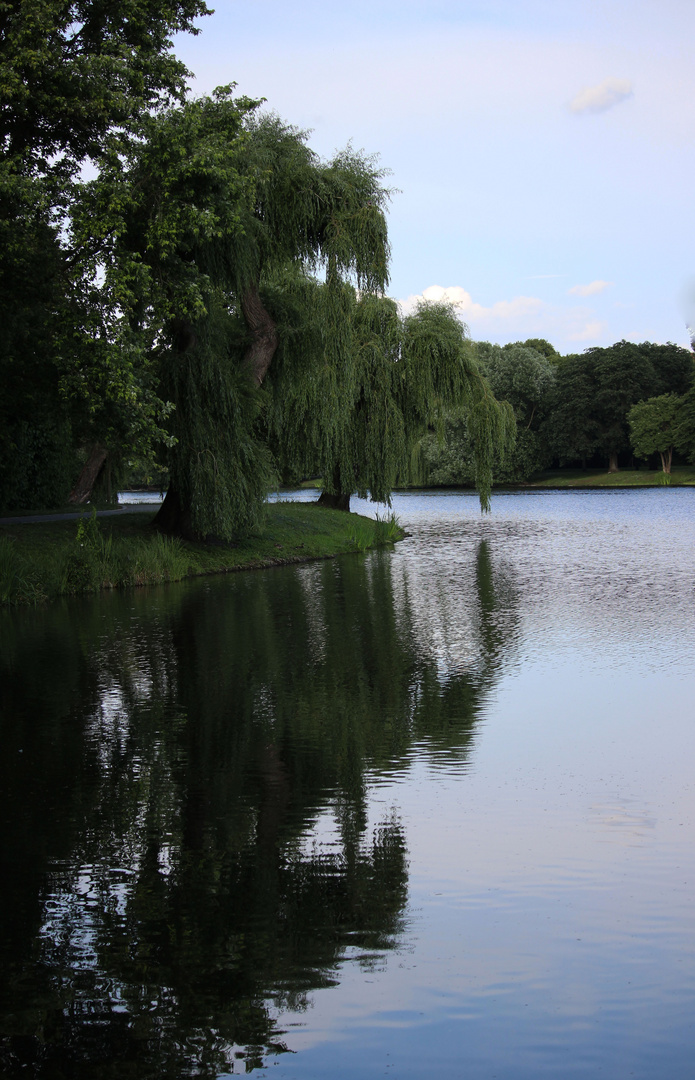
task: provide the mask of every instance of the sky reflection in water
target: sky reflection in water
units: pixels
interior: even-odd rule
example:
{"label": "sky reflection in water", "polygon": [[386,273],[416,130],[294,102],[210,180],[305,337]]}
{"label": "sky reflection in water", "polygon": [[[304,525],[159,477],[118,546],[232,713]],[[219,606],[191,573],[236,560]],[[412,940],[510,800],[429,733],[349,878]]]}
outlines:
{"label": "sky reflection in water", "polygon": [[392,552],[78,603],[57,611],[16,613],[0,624],[4,656],[5,780],[3,859],[14,883],[6,892],[4,961],[8,975],[1,1027],[7,1074],[101,1076],[128,1066],[136,1076],[223,1075],[249,1070],[281,1077],[366,1076],[419,1077],[431,1069],[450,1077],[691,1077],[695,1046],[693,855],[694,796],[695,558],[692,491],[496,494],[491,515],[481,519],[474,496],[447,493],[395,496],[395,509],[411,535]]}

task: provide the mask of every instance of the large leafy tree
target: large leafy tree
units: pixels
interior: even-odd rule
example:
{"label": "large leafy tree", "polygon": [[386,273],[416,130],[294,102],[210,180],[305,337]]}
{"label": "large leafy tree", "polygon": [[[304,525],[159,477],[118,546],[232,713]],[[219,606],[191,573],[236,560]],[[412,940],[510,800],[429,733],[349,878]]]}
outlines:
{"label": "large leafy tree", "polygon": [[171,484],[157,523],[161,529],[191,537],[231,538],[255,526],[273,469],[310,463],[326,475],[327,497],[346,507],[353,489],[386,499],[397,479],[405,476],[416,435],[438,418],[443,403],[469,399],[478,434],[478,480],[485,500],[492,444],[505,435],[506,413],[498,407],[465,346],[461,325],[447,310],[432,307],[404,320],[383,293],[388,279],[389,250],[385,214],[388,193],[376,162],[347,148],[326,163],[308,147],[305,134],[272,116],[257,116],[255,102],[233,98],[231,88],[221,88],[213,95],[164,112],[150,122],[147,138],[124,168],[120,160],[92,186],[82,227],[87,231],[100,221],[109,252],[106,285],[129,312],[128,323],[156,359],[162,397],[173,403],[169,460]]}
{"label": "large leafy tree", "polygon": [[504,461],[500,461],[495,471],[496,479],[502,483],[519,483],[549,465],[550,455],[542,430],[555,380],[556,361],[560,358],[551,345],[542,339],[531,339],[524,343],[513,343],[501,347],[478,343],[478,352],[482,368],[496,397],[509,403],[513,410],[516,423],[516,438],[514,448]]}
{"label": "large leafy tree", "polygon": [[[98,404],[86,380],[74,376],[81,353],[87,352],[87,367],[98,340],[102,370],[115,359],[104,354],[104,314],[85,275],[100,237],[72,238],[66,226],[69,212],[81,195],[80,170],[87,160],[97,169],[120,154],[140,135],[147,115],[183,96],[187,71],[172,53],[171,36],[180,31],[197,32],[193,21],[208,10],[202,0],[174,0],[156,5],[143,0],[125,0],[120,4],[62,0],[4,0],[0,5],[0,297],[4,331],[0,349],[0,374],[5,392],[0,410],[1,441],[0,504],[19,505],[31,498],[46,502],[61,498],[70,467],[72,442],[87,440]],[[127,414],[148,426],[152,417],[151,402],[138,410],[139,382],[127,365],[109,384],[114,402],[128,400]],[[115,423],[115,410],[111,408],[113,433],[123,428],[133,435],[127,415]]]}
{"label": "large leafy tree", "polygon": [[[175,405],[169,460],[171,483],[158,523],[162,529],[188,536],[229,539],[254,525],[267,490],[272,462],[258,416],[264,399],[259,391],[277,351],[282,330],[277,317],[292,307],[290,333],[299,333],[309,315],[296,284],[308,283],[312,271],[324,271],[332,353],[323,361],[335,364],[345,283],[351,278],[368,293],[386,285],[388,250],[381,174],[371,161],[349,150],[324,163],[310,150],[303,133],[270,116],[255,118],[253,101],[233,99],[230,88],[222,88],[213,95],[165,112],[150,123],[148,136],[125,170],[119,166],[92,186],[93,209],[84,224],[101,219],[110,244],[106,287],[121,297],[132,325],[154,345],[163,394]],[[110,208],[119,203],[125,208],[111,228],[108,224]]]}
{"label": "large leafy tree", "polygon": [[[193,29],[193,19],[207,10],[200,0],[150,7],[136,0],[117,9],[92,3],[0,4],[5,20],[0,66],[6,102],[0,181],[17,225],[8,237],[0,282],[17,317],[1,363],[16,384],[20,418],[46,432],[50,415],[56,434],[42,458],[43,468],[59,446],[90,445],[89,456],[72,498],[85,500],[107,455],[150,453],[157,438],[168,443],[171,484],[160,520],[161,527],[184,535],[227,539],[254,526],[273,465],[266,437],[281,438],[280,412],[272,401],[272,386],[260,393],[271,364],[283,365],[277,347],[311,320],[312,309],[300,302],[319,295],[324,322],[320,343],[294,373],[294,401],[313,402],[312,436],[304,440],[329,468],[329,489],[367,485],[385,496],[401,467],[413,423],[431,422],[441,395],[471,392],[480,429],[480,483],[486,488],[485,447],[504,424],[495,404],[459,347],[440,342],[427,357],[404,340],[392,349],[389,306],[381,296],[388,280],[388,243],[384,212],[388,195],[375,162],[348,149],[324,163],[310,150],[302,133],[273,117],[256,118],[254,102],[233,99],[229,90],[182,104],[185,71],[170,51],[169,33]],[[0,481],[15,474],[22,442],[8,423]],[[377,446],[377,401],[387,409],[403,439]],[[77,173],[87,159],[96,167],[96,179],[83,184]],[[377,369],[390,372],[390,398],[376,382]],[[372,433],[366,452],[358,440],[366,422]],[[376,349],[388,364],[361,362]],[[405,371],[421,375],[403,394]],[[316,387],[332,384],[338,392],[317,397]],[[360,445],[359,462],[349,449]]]}
{"label": "large leafy tree", "polygon": [[303,310],[307,314],[300,337],[289,336],[281,347],[277,373],[271,372],[272,400],[268,411],[270,432],[281,464],[292,463],[296,471],[320,473],[325,479],[321,503],[348,509],[351,492],[388,502],[393,487],[418,473],[422,439],[428,430],[442,439],[449,410],[456,404],[467,409],[475,442],[470,462],[483,505],[487,506],[492,480],[491,464],[496,451],[510,440],[513,422],[509,408],[500,407],[477,366],[474,351],[454,310],[445,305],[423,305],[404,318],[394,301],[374,293],[358,293],[348,285],[342,289],[340,322],[332,326],[333,299],[330,288],[315,281],[304,284]]}
{"label": "large leafy tree", "polygon": [[675,345],[638,344],[622,341],[608,348],[593,348],[580,355],[564,357],[557,367],[556,383],[546,434],[560,462],[587,461],[594,457],[607,457],[610,471],[617,471],[619,455],[630,449],[627,415],[631,407],[641,400],[667,393],[683,394],[691,384],[693,376],[692,353]]}
{"label": "large leafy tree", "polygon": [[154,4],[141,0],[120,0],[119,4],[90,0],[4,0],[0,5],[0,88],[4,106],[0,112],[0,140],[4,161],[14,163],[24,174],[47,175],[74,171],[85,158],[100,159],[110,148],[110,139],[117,133],[132,132],[146,112],[184,92],[187,70],[172,52],[171,34],[182,31],[195,32],[194,19],[209,12],[203,0],[167,0]]}
{"label": "large leafy tree", "polygon": [[668,394],[648,399],[633,406],[628,413],[631,443],[636,454],[641,458],[647,458],[658,452],[661,458],[663,474],[670,476],[674,446],[678,439],[678,423],[682,400],[675,394]]}

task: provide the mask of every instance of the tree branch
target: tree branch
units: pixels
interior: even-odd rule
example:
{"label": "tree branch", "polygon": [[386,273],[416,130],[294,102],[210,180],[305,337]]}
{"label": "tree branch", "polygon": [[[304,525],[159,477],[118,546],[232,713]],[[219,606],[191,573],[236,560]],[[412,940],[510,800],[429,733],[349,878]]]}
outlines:
{"label": "tree branch", "polygon": [[278,345],[278,337],[275,323],[262,302],[257,285],[253,284],[246,289],[241,295],[241,307],[247,326],[251,333],[252,340],[244,358],[244,363],[257,386],[261,385],[269,368]]}

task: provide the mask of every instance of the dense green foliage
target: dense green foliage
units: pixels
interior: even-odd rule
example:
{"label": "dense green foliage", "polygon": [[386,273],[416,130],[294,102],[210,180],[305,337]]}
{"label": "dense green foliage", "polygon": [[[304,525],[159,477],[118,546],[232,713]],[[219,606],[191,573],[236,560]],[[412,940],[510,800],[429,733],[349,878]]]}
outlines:
{"label": "dense green foliage", "polygon": [[[516,343],[502,347],[480,341],[476,347],[479,366],[496,398],[510,404],[516,425],[516,434],[513,443],[502,452],[499,444],[494,457],[493,472],[497,483],[518,483],[550,463],[550,454],[539,430],[545,416],[545,407],[555,381],[555,369],[544,350],[540,351],[529,343]],[[471,483],[474,477],[474,457],[476,441],[471,427],[469,410],[465,407],[448,413],[444,447],[432,436],[424,443],[429,482],[442,484]]]}
{"label": "dense green foliage", "polygon": [[631,441],[636,454],[645,458],[656,453],[660,454],[664,474],[670,474],[674,450],[679,451],[690,463],[695,463],[695,388],[691,388],[688,392],[680,397],[674,393],[651,398],[634,406],[628,414]]}
{"label": "dense green foliage", "polygon": [[0,504],[6,508],[63,502],[76,474],[76,450],[98,437],[114,445],[133,445],[142,429],[151,429],[156,411],[149,386],[143,387],[127,356],[109,348],[108,325],[115,313],[95,285],[95,264],[101,239],[99,225],[87,235],[71,230],[68,219],[86,192],[79,173],[86,162],[99,169],[116,160],[142,137],[144,122],[162,105],[183,96],[187,71],[172,53],[170,37],[180,31],[196,32],[193,21],[207,10],[202,0],[170,0],[162,5],[133,0],[118,4],[48,0],[8,0],[0,4],[0,308],[4,317],[0,351]]}
{"label": "dense green foliage", "polygon": [[213,95],[163,112],[148,123],[147,137],[126,160],[118,160],[89,185],[73,222],[85,236],[101,222],[100,258],[106,267],[103,291],[125,314],[110,327],[115,350],[139,354],[140,387],[156,371],[168,432],[170,487],[159,522],[163,529],[186,536],[232,539],[255,526],[274,468],[323,471],[328,491],[370,491],[373,498],[387,499],[395,482],[407,474],[412,448],[427,424],[438,424],[444,402],[469,401],[478,435],[476,476],[484,504],[491,485],[491,453],[507,437],[508,413],[496,404],[467,349],[461,323],[445,308],[425,308],[404,321],[382,292],[387,282],[389,252],[384,211],[389,194],[373,161],[348,149],[325,163],[308,148],[305,135],[272,116],[257,117],[254,104],[223,87]]}
{"label": "dense green foliage", "polygon": [[[418,459],[422,434],[430,427],[443,435],[448,404],[459,401],[467,410],[476,441],[472,461],[472,478],[486,507],[492,482],[493,455],[510,442],[513,429],[511,410],[499,407],[476,364],[473,350],[455,313],[445,305],[424,305],[404,318],[393,301],[373,293],[359,293],[348,284],[341,289],[339,317],[335,313],[335,298],[330,286],[306,280],[293,286],[304,292],[298,310],[311,312],[312,317],[301,321],[302,332],[283,338],[276,370],[269,375],[268,426],[278,459],[285,470],[324,477],[324,490],[336,495],[354,491],[377,500],[387,500],[395,484],[406,482],[420,466]],[[332,407],[324,409],[320,403],[329,401]],[[334,349],[336,358],[326,363]]]}
{"label": "dense green foliage", "polygon": [[[674,346],[619,344],[562,359],[544,339],[473,349],[453,309],[425,305],[405,318],[386,296],[389,260],[384,175],[373,159],[348,148],[324,162],[310,148],[305,134],[224,87],[209,97],[185,100],[187,72],[171,51],[171,38],[208,11],[202,0],[173,0],[155,6],[136,0],[115,7],[94,2],[17,0],[0,4],[0,299],[5,331],[0,347],[0,507],[5,510],[60,503],[86,500],[94,489],[111,498],[126,467],[167,469],[171,482],[159,523],[161,530],[186,537],[235,539],[257,526],[266,491],[274,476],[323,475],[325,498],[347,502],[352,491],[386,501],[394,485],[415,479],[476,484],[485,507],[493,481],[518,483],[548,464],[609,458],[612,468],[629,448],[627,411],[644,398],[687,392],[693,375],[690,354]],[[684,433],[675,446],[692,447]]]}
{"label": "dense green foliage", "polygon": [[[380,173],[368,160],[348,152],[322,163],[307,145],[304,134],[272,117],[255,118],[250,103],[220,91],[213,98],[191,103],[158,119],[132,175],[131,185],[140,193],[149,181],[163,190],[142,195],[142,211],[115,250],[114,273],[120,277],[135,236],[140,242],[137,265],[150,270],[141,286],[145,311],[160,311],[166,346],[158,356],[162,385],[175,407],[172,430],[176,438],[169,455],[171,482],[169,501],[179,505],[166,508],[163,524],[173,531],[228,539],[254,526],[272,474],[272,461],[258,416],[268,392],[259,390],[277,353],[281,332],[273,309],[293,308],[288,332],[308,336],[303,326],[314,314],[311,304],[318,287],[311,272],[323,269],[327,279],[321,293],[326,320],[322,353],[305,357],[293,377],[306,380],[310,364],[329,365],[336,381],[349,361],[340,348],[350,328],[343,326],[346,279],[352,275],[360,288],[371,292],[386,283],[388,248]],[[317,423],[332,424],[339,401],[313,396]]]}
{"label": "dense green foliage", "polygon": [[608,348],[593,348],[578,356],[565,357],[558,365],[555,391],[550,403],[550,415],[546,430],[549,444],[560,463],[587,462],[596,457],[607,458],[611,469],[618,468],[618,455],[629,452],[630,446],[627,415],[631,407],[640,401],[667,393],[683,394],[690,386],[693,376],[693,361],[691,352],[674,345],[634,344],[622,341]]}
{"label": "dense green foliage", "polygon": [[[693,382],[693,353],[674,345],[634,344],[624,341],[607,348],[593,348],[579,355],[559,356],[547,342],[536,339],[501,347],[482,342],[476,345],[480,368],[497,399],[512,404],[517,426],[515,449],[495,463],[494,474],[496,483],[519,483],[554,464],[562,466],[607,464],[616,471],[621,458],[626,465],[631,449],[629,419],[638,403],[654,398],[679,403],[669,446],[687,456],[695,451],[695,422],[685,418],[695,412],[691,404],[689,414],[685,404],[691,400],[692,391],[682,398]],[[472,479],[472,441],[469,434],[466,409],[447,413],[447,433],[443,448],[432,437],[425,443],[429,482],[437,484],[469,484]],[[645,461],[662,448],[646,435],[631,443],[635,453]]]}
{"label": "dense green foliage", "polygon": [[691,464],[695,464],[695,387],[687,392],[681,399],[678,414],[678,419],[675,444],[679,452],[683,454]]}
{"label": "dense green foliage", "polygon": [[[6,307],[12,308],[13,281],[20,295],[16,330],[3,363],[16,412],[5,417],[0,466],[0,506],[63,502],[80,453],[84,466],[71,498],[87,499],[102,470],[111,489],[124,459],[140,467],[158,453],[169,470],[170,486],[158,525],[175,534],[228,540],[254,529],[273,473],[308,462],[327,474],[326,490],[367,492],[386,500],[394,483],[407,474],[413,447],[427,425],[439,426],[443,406],[468,402],[476,435],[476,476],[484,504],[490,487],[492,449],[507,437],[508,413],[499,408],[477,371],[459,323],[445,309],[431,309],[403,321],[383,293],[388,281],[387,192],[375,161],[348,148],[326,162],[316,157],[303,133],[221,87],[212,97],[183,101],[185,71],[172,55],[167,33],[188,28],[205,7],[196,0],[159,10],[158,19],[134,1],[112,18],[97,5],[16,5],[3,52],[8,98],[17,78],[25,79],[31,41],[48,34],[36,96],[16,110],[38,112],[19,153],[17,132],[7,130],[5,176],[20,169],[39,203],[23,219],[32,218],[38,258],[50,274],[44,288],[34,265],[22,267],[33,247],[18,225],[7,244]],[[78,179],[78,168],[89,158],[96,172],[92,180]]]}
{"label": "dense green foliage", "polygon": [[656,452],[660,454],[664,474],[670,474],[674,447],[677,439],[677,424],[681,399],[675,394],[667,394],[648,399],[633,406],[628,413],[628,420],[630,431],[630,440],[636,454],[642,458],[648,458]]}

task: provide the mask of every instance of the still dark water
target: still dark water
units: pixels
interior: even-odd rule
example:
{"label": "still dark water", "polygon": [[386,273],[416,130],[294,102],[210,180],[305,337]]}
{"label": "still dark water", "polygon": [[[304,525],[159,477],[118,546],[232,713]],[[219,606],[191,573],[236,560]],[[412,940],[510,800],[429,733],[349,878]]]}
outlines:
{"label": "still dark water", "polygon": [[280,1078],[584,1078],[693,1080],[695,1067],[695,491],[666,490],[496,494],[491,515],[481,519],[474,496],[453,493],[398,496],[394,508],[411,535],[391,551],[0,614],[2,739],[0,1075],[50,1078],[223,1077],[245,1072]]}

